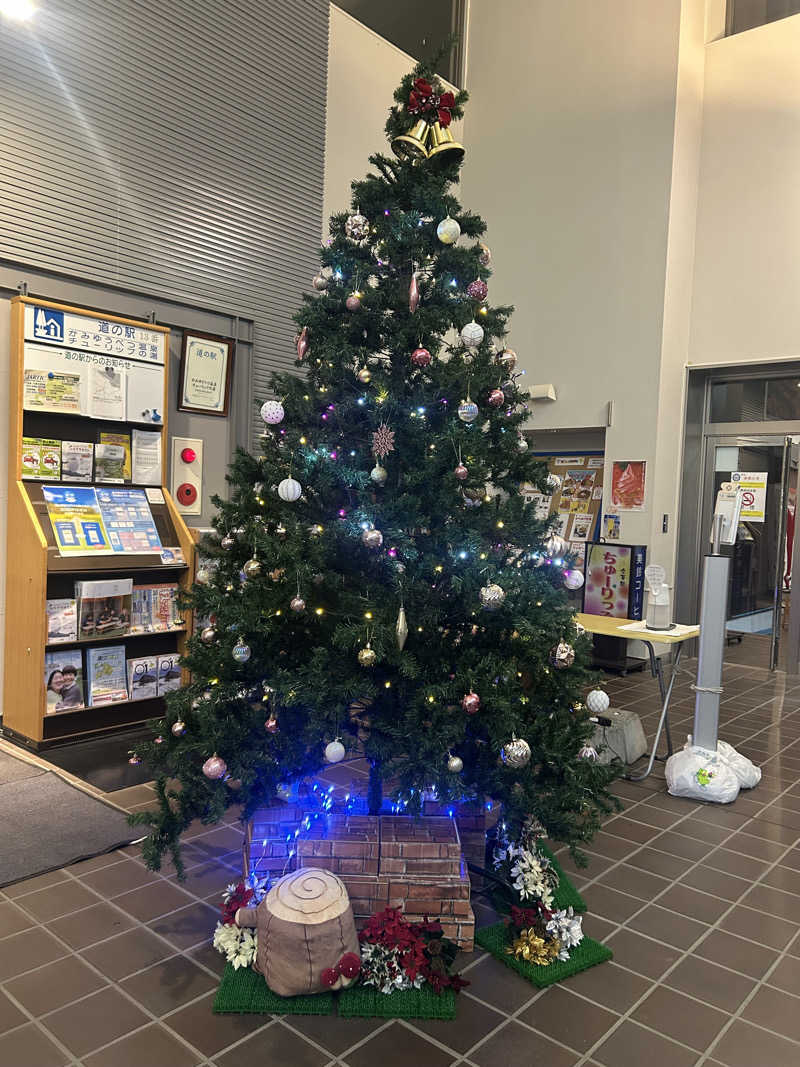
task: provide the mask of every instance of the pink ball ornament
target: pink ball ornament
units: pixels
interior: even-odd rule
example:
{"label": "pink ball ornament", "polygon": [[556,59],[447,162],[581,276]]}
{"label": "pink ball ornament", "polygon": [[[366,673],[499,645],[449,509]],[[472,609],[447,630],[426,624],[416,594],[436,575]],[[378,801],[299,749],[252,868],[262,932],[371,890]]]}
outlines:
{"label": "pink ball ornament", "polygon": [[489,404],[495,407],[501,406],[505,401],[505,395],[502,389],[496,388],[489,393],[488,400]]}
{"label": "pink ball ornament", "polygon": [[485,300],[488,293],[488,286],[484,280],[477,278],[467,286],[467,294],[473,301],[481,302]]}
{"label": "pink ball ornament", "polygon": [[204,762],[202,769],[203,774],[208,778],[212,780],[218,780],[224,777],[227,772],[227,766],[224,760],[215,754]]}
{"label": "pink ball ornament", "polygon": [[462,707],[467,714],[471,715],[476,713],[481,705],[480,697],[474,691],[470,690],[471,691],[463,696],[461,703]]}
{"label": "pink ball ornament", "polygon": [[425,347],[419,347],[411,353],[411,362],[417,367],[425,367],[429,366],[432,360],[431,354]]}
{"label": "pink ball ornament", "polygon": [[360,309],[362,305],[360,297],[354,293],[347,297],[345,304],[348,311],[356,311]]}
{"label": "pink ball ornament", "polygon": [[463,481],[467,479],[468,475],[468,469],[463,463],[459,463],[454,470],[454,475],[459,481]]}

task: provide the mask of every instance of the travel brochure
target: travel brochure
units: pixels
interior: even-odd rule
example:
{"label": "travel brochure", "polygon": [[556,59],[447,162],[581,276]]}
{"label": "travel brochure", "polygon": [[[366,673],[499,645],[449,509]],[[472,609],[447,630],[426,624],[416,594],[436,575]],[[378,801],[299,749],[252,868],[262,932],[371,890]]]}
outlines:
{"label": "travel brochure", "polygon": [[80,414],[80,375],[44,369],[26,368],[24,374],[23,408],[27,410],[37,410],[57,413]]}
{"label": "travel brochure", "polygon": [[133,436],[138,466],[134,472],[132,440],[130,433],[100,432],[97,443],[29,437],[23,437],[21,476],[26,480],[36,480],[74,482],[93,482],[111,484],[160,484],[161,474],[160,432],[134,431]]}
{"label": "travel brochure", "polygon": [[46,600],[46,609],[48,625],[47,643],[52,644],[121,636],[131,634],[169,632],[184,628],[178,604],[178,585],[171,583],[133,586],[132,579],[76,581],[74,598]]}
{"label": "travel brochure", "polygon": [[161,553],[162,547],[145,492],[141,489],[62,486],[43,486],[43,493],[57,546],[62,556],[90,555],[132,552],[141,553]]}
{"label": "travel brochure", "polygon": [[92,646],[86,650],[86,670],[84,675],[83,653],[77,648],[46,652],[43,678],[47,703],[46,714],[50,715],[123,702],[150,699],[179,688],[181,684],[181,669],[177,652],[126,659],[125,645]]}

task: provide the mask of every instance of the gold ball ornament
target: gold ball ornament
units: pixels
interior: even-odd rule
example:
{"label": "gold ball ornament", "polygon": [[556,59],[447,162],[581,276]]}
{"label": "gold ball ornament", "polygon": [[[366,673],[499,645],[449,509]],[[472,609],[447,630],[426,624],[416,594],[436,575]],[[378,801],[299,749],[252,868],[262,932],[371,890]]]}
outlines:
{"label": "gold ball ornament", "polygon": [[358,381],[363,384],[367,384],[371,381],[372,377],[372,372],[366,367],[364,367],[359,369],[356,376]]}
{"label": "gold ball ornament", "polygon": [[463,761],[459,756],[449,753],[447,761],[447,770],[451,773],[460,773],[463,769]]}
{"label": "gold ball ornament", "polygon": [[358,661],[361,666],[368,668],[373,666],[377,659],[376,653],[371,647],[370,643],[368,641],[367,645],[358,652]]}
{"label": "gold ball ornament", "polygon": [[513,769],[518,769],[524,767],[529,763],[531,756],[531,750],[529,744],[523,739],[519,739],[512,735],[512,740],[504,744],[501,751],[502,759],[505,765]]}
{"label": "gold ball ornament", "polygon": [[550,664],[557,669],[565,669],[571,666],[575,660],[575,650],[570,644],[564,641],[560,641],[551,650],[549,656]]}
{"label": "gold ball ornament", "polygon": [[186,730],[186,724],[182,720],[178,720],[172,724],[171,729],[173,736],[178,737],[182,737]]}
{"label": "gold ball ornament", "polygon": [[388,471],[381,464],[377,464],[370,472],[370,477],[373,483],[379,486],[383,486],[386,482],[388,478]]}
{"label": "gold ball ornament", "polygon": [[261,562],[257,558],[253,557],[244,563],[243,570],[247,578],[256,578],[261,574],[262,568]]}
{"label": "gold ball ornament", "polygon": [[496,583],[490,583],[481,588],[479,594],[481,605],[485,610],[492,611],[498,610],[502,605],[506,597],[506,593],[500,585]]}
{"label": "gold ball ornament", "polygon": [[498,364],[505,369],[507,373],[511,373],[514,369],[517,363],[518,358],[516,352],[512,349],[508,348],[504,348],[498,355],[496,360]]}

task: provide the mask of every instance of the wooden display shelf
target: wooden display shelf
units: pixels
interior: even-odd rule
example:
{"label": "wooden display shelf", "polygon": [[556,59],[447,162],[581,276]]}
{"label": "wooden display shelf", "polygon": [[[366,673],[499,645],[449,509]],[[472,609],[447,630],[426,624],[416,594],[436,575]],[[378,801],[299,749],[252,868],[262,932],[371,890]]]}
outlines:
{"label": "wooden display shelf", "polygon": [[[106,422],[82,416],[23,410],[25,372],[25,309],[50,309],[67,317],[77,315],[111,324],[111,329],[130,327],[157,337],[164,354],[162,395],[157,396],[162,419],[147,426],[162,433],[162,464],[168,454],[167,417],[170,396],[169,365],[169,331],[166,327],[22,296],[12,299],[9,443],[9,499],[8,503],[5,661],[3,734],[32,749],[143,722],[164,713],[162,696],[47,715],[44,682],[45,650],[150,638],[155,651],[183,653],[192,618],[185,614],[185,628],[108,638],[88,638],[48,645],[46,607],[47,596],[71,596],[72,578],[129,576],[151,582],[161,576],[186,590],[192,584],[195,544],[167,489],[158,485],[164,501],[149,506],[163,547],[181,550],[183,562],[163,563],[158,553],[117,553],[94,556],[60,556],[41,489],[48,481],[22,480],[22,437],[31,436],[94,441]],[[132,412],[138,416],[108,427],[127,434],[142,423],[141,412]],[[129,373],[145,373],[146,365],[128,356]],[[55,351],[69,348],[69,341],[62,341]],[[39,358],[44,347],[37,344]],[[75,487],[89,483],[67,483]]]}
{"label": "wooden display shelf", "polygon": [[97,644],[116,643],[124,643],[130,640],[137,640],[145,638],[158,638],[173,634],[181,634],[186,632],[186,626],[150,631],[142,631],[110,636],[95,635],[90,637],[79,637],[73,640],[66,641],[48,642],[45,646],[47,650],[56,649],[62,647],[66,649],[78,645],[92,646]]}

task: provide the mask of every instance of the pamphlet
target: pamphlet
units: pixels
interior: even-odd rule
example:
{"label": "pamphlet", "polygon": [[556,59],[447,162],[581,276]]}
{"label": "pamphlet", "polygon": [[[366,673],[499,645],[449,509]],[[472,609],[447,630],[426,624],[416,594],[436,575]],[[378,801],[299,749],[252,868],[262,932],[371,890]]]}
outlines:
{"label": "pamphlet", "polygon": [[572,532],[570,536],[573,541],[586,541],[590,538],[595,521],[595,517],[593,513],[589,512],[575,512],[573,520]]}
{"label": "pamphlet", "polygon": [[87,671],[89,702],[90,706],[104,705],[127,700],[128,696],[125,648],[122,644],[109,646],[90,647],[87,651]]}
{"label": "pamphlet", "polygon": [[128,488],[123,489],[98,487],[95,491],[110,545],[115,552],[161,552],[161,543],[144,490]]}
{"label": "pamphlet", "polygon": [[117,444],[107,444],[99,443],[94,446],[95,464],[95,480],[98,482],[123,484],[125,480],[124,476],[126,456],[124,446]]}
{"label": "pamphlet", "polygon": [[46,601],[46,609],[48,629],[47,634],[47,644],[75,642],[77,638],[77,608],[76,599],[55,599]]}
{"label": "pamphlet", "polygon": [[158,695],[162,695],[167,692],[181,687],[181,669],[179,665],[179,657],[177,653],[162,655],[158,656]]}
{"label": "pamphlet", "polygon": [[61,453],[61,441],[54,439],[42,439],[41,443],[40,460],[40,477],[45,478],[60,479],[62,458]]}
{"label": "pamphlet", "polygon": [[105,366],[89,365],[88,414],[92,418],[116,421],[125,420],[126,371],[123,367],[109,365]]}
{"label": "pamphlet", "polygon": [[46,503],[53,533],[60,555],[65,556],[108,554],[112,552],[98,505],[94,487],[42,486],[43,497]]}
{"label": "pamphlet", "polygon": [[159,584],[155,585],[134,585],[132,597],[131,632],[135,633],[167,631],[182,628],[184,624],[178,608],[178,584]]}
{"label": "pamphlet", "polygon": [[47,701],[46,714],[75,710],[85,707],[84,698],[82,654],[79,648],[65,650],[49,651],[45,653],[44,680]]}
{"label": "pamphlet", "polygon": [[134,484],[141,485],[153,485],[160,486],[162,482],[162,435],[160,431],[149,431],[133,429],[132,434],[132,470],[131,479]]}
{"label": "pamphlet", "polygon": [[130,632],[131,623],[133,579],[128,579],[84,581],[75,583],[75,595],[79,605],[79,631],[81,638],[122,636]]}
{"label": "pamphlet", "polygon": [[61,441],[62,480],[70,482],[91,482],[93,466],[93,445],[87,442],[67,441]]}
{"label": "pamphlet", "polygon": [[81,375],[77,374],[25,368],[24,375],[23,409],[28,410],[36,410],[63,413],[80,414],[80,389]]}
{"label": "pamphlet", "polygon": [[112,445],[121,446],[124,450],[125,454],[122,473],[123,480],[126,482],[131,482],[131,439],[129,433],[100,432],[99,441],[102,445]]}
{"label": "pamphlet", "polygon": [[157,696],[158,690],[158,656],[136,658],[128,660],[129,700],[135,700],[147,699]]}
{"label": "pamphlet", "polygon": [[40,479],[41,451],[42,440],[38,438],[22,437],[21,475],[22,479]]}

